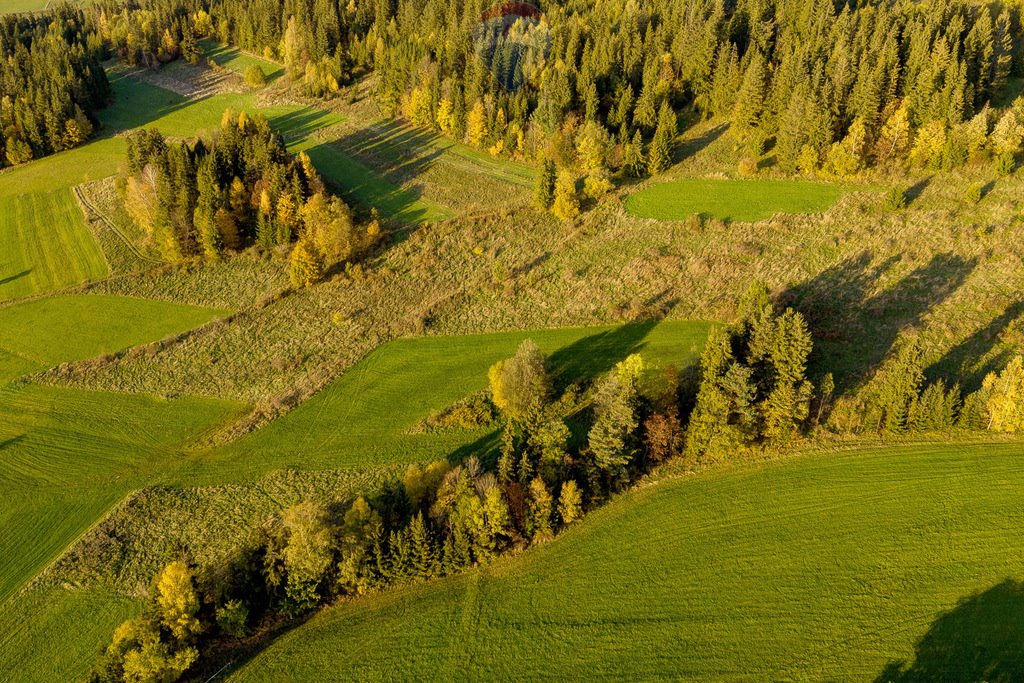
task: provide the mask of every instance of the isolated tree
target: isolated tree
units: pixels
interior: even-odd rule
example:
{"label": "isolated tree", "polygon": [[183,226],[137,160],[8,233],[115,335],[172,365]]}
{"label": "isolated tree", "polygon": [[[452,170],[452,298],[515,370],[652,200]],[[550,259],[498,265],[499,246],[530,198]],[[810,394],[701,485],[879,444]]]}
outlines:
{"label": "isolated tree", "polygon": [[542,408],[550,398],[552,387],[545,356],[531,339],[523,340],[514,357],[496,363],[490,369],[488,375],[492,399],[495,405],[511,421],[522,421]]}

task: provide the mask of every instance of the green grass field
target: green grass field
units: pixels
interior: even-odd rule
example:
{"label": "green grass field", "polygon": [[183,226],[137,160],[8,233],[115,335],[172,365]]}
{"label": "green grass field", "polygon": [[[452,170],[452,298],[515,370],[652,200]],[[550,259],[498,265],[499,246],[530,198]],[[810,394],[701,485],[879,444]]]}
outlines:
{"label": "green grass field", "polygon": [[408,432],[420,419],[487,385],[487,369],[496,361],[512,355],[523,339],[532,338],[550,357],[553,372],[563,380],[591,377],[608,369],[631,352],[639,352],[652,367],[673,363],[681,368],[695,361],[712,324],[674,321],[656,325],[646,324],[601,328],[563,329],[454,337],[427,337],[394,341],[375,350],[332,385],[279,420],[215,453],[196,460],[193,480],[214,482],[238,480],[283,467],[310,469],[403,463],[490,450],[490,431],[414,434]]}
{"label": "green grass field", "polygon": [[95,357],[197,327],[226,312],[165,302],[114,296],[79,295],[52,297],[0,308],[0,385],[24,374],[54,366],[60,363]]}
{"label": "green grass field", "polygon": [[276,80],[284,75],[284,68],[281,64],[243,52],[235,47],[221,44],[211,39],[199,41],[203,57],[213,60],[218,65],[241,74],[245,73],[246,69],[255,64],[260,67],[267,79],[268,83]]}
{"label": "green grass field", "polygon": [[778,213],[804,214],[826,211],[848,190],[841,185],[795,180],[752,180],[684,178],[655,184],[630,196],[626,203],[627,211],[639,217],[666,220],[681,220],[698,215],[729,221],[754,222],[769,218]]}
{"label": "green grass field", "polygon": [[0,390],[0,450],[4,465],[0,478],[0,526],[6,530],[0,538],[0,555],[6,559],[0,567],[0,602],[39,571],[128,491],[158,480],[176,464],[183,444],[214,425],[220,424],[238,413],[238,405],[209,399],[185,398],[168,401],[149,397],[30,385]]}
{"label": "green grass field", "polygon": [[32,12],[42,10],[49,4],[49,0],[0,0],[0,14],[9,13],[13,13]]}
{"label": "green grass field", "polygon": [[[335,607],[283,636],[230,678],[234,681],[363,680],[602,679],[625,680],[872,680],[886,670],[888,680],[1018,680],[1024,669],[1018,634],[1024,619],[1024,588],[1016,582],[1024,578],[1024,512],[1019,505],[1021,444],[869,448],[846,454],[822,454],[672,480],[624,495],[551,544],[460,577],[362,599]],[[912,661],[920,676],[899,678],[902,661]]]}

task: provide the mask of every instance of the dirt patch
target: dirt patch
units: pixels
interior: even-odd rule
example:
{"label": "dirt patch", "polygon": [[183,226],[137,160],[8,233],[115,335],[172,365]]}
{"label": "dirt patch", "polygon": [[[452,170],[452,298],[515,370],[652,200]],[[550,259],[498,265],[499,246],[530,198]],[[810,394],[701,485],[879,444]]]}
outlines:
{"label": "dirt patch", "polygon": [[165,65],[158,70],[152,70],[141,68],[129,68],[124,72],[129,76],[173,92],[189,99],[200,99],[222,93],[235,93],[244,92],[248,89],[239,75],[227,69],[206,63],[195,65],[188,64],[179,60]]}

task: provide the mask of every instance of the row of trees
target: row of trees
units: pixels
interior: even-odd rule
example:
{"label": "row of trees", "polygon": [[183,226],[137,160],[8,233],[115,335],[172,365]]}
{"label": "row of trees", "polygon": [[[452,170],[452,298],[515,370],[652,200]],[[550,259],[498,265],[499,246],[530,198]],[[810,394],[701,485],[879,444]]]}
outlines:
{"label": "row of trees", "polygon": [[74,147],[90,137],[98,124],[95,112],[109,101],[109,84],[99,62],[104,56],[104,48],[94,35],[84,30],[85,10],[62,6],[45,14],[0,16],[0,113],[0,167],[20,164],[42,156]]}
{"label": "row of trees", "polygon": [[317,281],[329,264],[357,258],[371,247],[380,230],[375,222],[366,228],[358,226],[345,202],[329,194],[307,155],[301,153],[296,157],[287,152],[283,138],[265,118],[227,110],[218,131],[210,138],[185,142],[170,141],[156,130],[139,130],[128,136],[126,164],[119,182],[126,210],[151,238],[164,258],[172,262],[199,255],[214,262],[227,253],[255,243],[266,250],[298,242],[292,253],[292,277],[299,287]]}
{"label": "row of trees", "polygon": [[[487,415],[501,415],[501,447],[496,462],[487,467],[474,456],[455,466],[444,460],[409,467],[404,476],[371,499],[359,496],[345,509],[310,500],[292,507],[262,527],[224,565],[196,568],[175,560],[156,577],[149,610],[119,627],[94,672],[94,681],[174,681],[210,651],[222,653],[240,638],[336,599],[404,583],[454,574],[506,552],[547,540],[660,463],[679,455],[698,461],[736,455],[743,448],[786,445],[820,423],[832,408],[833,381],[827,374],[816,391],[805,375],[812,344],[804,318],[792,309],[776,310],[763,286],[755,285],[743,298],[737,323],[713,333],[703,353],[696,387],[684,386],[673,367],[653,377],[638,354],[630,356],[590,382],[553,376],[543,353],[528,339],[513,356],[489,368]],[[953,426],[1009,432],[1024,432],[1024,359],[1019,357],[986,378],[981,389],[961,402],[958,387],[948,391],[941,381],[924,387],[920,346],[910,343],[901,346],[880,370],[876,389],[860,403],[868,429],[894,433],[910,430],[943,430]]]}

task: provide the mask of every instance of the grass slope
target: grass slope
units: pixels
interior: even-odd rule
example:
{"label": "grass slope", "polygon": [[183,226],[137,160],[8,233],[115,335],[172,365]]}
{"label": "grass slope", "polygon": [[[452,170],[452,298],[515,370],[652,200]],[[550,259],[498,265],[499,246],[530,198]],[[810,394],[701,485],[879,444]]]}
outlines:
{"label": "grass slope", "polygon": [[27,373],[51,367],[63,362],[79,360],[113,352],[187,330],[204,324],[227,311],[157,301],[115,296],[82,295],[52,297],[21,304],[0,308],[0,384]]}
{"label": "grass slope", "polygon": [[33,385],[0,389],[0,455],[4,464],[0,476],[0,525],[6,532],[0,536],[0,596],[1,602],[42,568],[127,492],[159,479],[176,464],[183,443],[236,415],[240,407],[228,402],[195,398],[164,400],[151,397],[85,391]]}
{"label": "grass slope", "polygon": [[336,607],[282,637],[230,678],[234,681],[318,680],[327,677],[358,680],[578,679],[647,680],[657,678],[720,680],[870,680],[884,671],[898,680],[902,661],[915,658],[915,641],[922,640],[913,671],[928,671],[928,656],[944,656],[945,672],[946,680],[1014,679],[1024,671],[1020,647],[1006,648],[1024,619],[1024,589],[1005,580],[1024,576],[1024,514],[1019,505],[1021,444],[871,448],[850,454],[803,458],[673,480],[625,495],[552,544],[464,576],[377,596]]}
{"label": "grass slope", "polygon": [[284,75],[284,68],[281,64],[244,52],[237,48],[232,46],[221,44],[210,38],[199,42],[203,57],[210,59],[220,66],[244,75],[245,71],[252,65],[257,65],[263,72],[269,84]]}
{"label": "grass slope", "polygon": [[752,180],[685,178],[652,185],[630,196],[625,206],[631,214],[641,217],[668,220],[682,220],[695,215],[702,215],[729,221],[753,222],[769,218],[777,213],[814,213],[824,211],[833,205],[847,190],[838,185],[796,180]]}
{"label": "grass slope", "polygon": [[109,271],[104,255],[90,233],[84,227],[80,210],[70,192],[66,190],[13,195],[0,191],[0,295],[0,300],[9,299],[57,289],[80,282],[105,277]]}
{"label": "grass slope", "polygon": [[459,457],[489,449],[489,431],[409,434],[409,429],[424,417],[485,386],[487,369],[496,361],[512,355],[523,339],[532,338],[551,358],[552,370],[563,380],[593,376],[608,369],[630,353],[640,352],[651,365],[673,363],[681,367],[695,361],[712,324],[679,321],[614,327],[562,329],[453,337],[432,337],[396,340],[375,350],[333,384],[284,417],[196,463],[198,481],[231,481],[287,466],[309,469],[405,463],[457,453]]}

